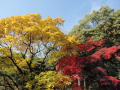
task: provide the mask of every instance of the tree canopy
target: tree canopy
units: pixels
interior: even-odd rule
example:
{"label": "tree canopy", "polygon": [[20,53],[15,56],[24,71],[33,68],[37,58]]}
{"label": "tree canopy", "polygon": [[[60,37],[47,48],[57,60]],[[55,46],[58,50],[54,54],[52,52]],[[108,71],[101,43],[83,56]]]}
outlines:
{"label": "tree canopy", "polygon": [[[7,18],[1,19],[0,22],[0,83],[1,81],[0,86],[2,86],[10,90],[10,89],[19,90],[24,90],[28,88],[32,89],[30,90],[37,89],[51,89],[58,85],[63,85],[59,83],[60,79],[56,80],[61,77],[62,81],[62,78],[61,74],[59,74],[55,73],[56,65],[59,58],[66,54],[71,54],[74,52],[67,52],[66,46],[67,48],[68,44],[69,46],[74,47],[77,43],[74,36],[72,37],[65,35],[60,31],[60,27],[63,23],[64,21],[60,18],[55,18],[47,17],[46,19],[42,19],[40,15],[38,14],[28,14],[24,16],[14,16]],[[65,81],[66,85],[70,84],[69,80],[68,82]],[[42,82],[37,84],[39,86],[35,86],[37,82]],[[52,77],[57,77],[55,81]],[[54,82],[57,80],[58,84]],[[50,82],[47,85],[46,82]],[[67,77],[62,77],[64,78],[66,78]],[[51,62],[55,61],[54,62],[54,63]],[[43,78],[40,77],[44,76],[43,77]],[[46,84],[45,86],[43,85]]]}
{"label": "tree canopy", "polygon": [[[75,59],[74,62],[78,62],[74,65],[78,67],[76,68],[79,70],[76,73],[79,78],[83,78],[79,81],[83,84],[77,84],[76,88],[80,88],[84,90],[91,88],[97,90],[119,90],[119,88],[120,86],[118,85],[120,81],[119,78],[120,80],[119,74],[120,76],[120,67],[119,69],[120,61],[119,54],[120,48],[119,50],[120,40],[120,10],[115,11],[107,6],[103,6],[97,11],[93,11],[92,13],[88,14],[82,19],[80,20],[78,25],[75,25],[69,35],[76,35],[80,43],[78,46],[78,55],[74,58],[74,56],[71,57]],[[80,67],[81,66],[83,66],[82,68]],[[70,56],[68,56],[69,59]],[[69,65],[69,63],[66,64]],[[79,63],[81,64],[76,64]],[[81,65],[78,66],[77,65]]]}
{"label": "tree canopy", "polygon": [[119,26],[120,18],[119,20],[120,16],[120,10],[114,11],[114,9],[112,9],[107,6],[105,6],[101,7],[98,11],[94,11],[90,14],[87,14],[84,18],[79,21],[79,24],[74,26],[72,30],[72,32],[70,32],[70,35],[77,35],[79,40],[82,42],[84,42],[87,37],[90,37],[94,39],[94,40],[105,39],[110,42],[112,43],[116,43],[119,42],[119,37],[118,39],[120,32]]}
{"label": "tree canopy", "polygon": [[120,31],[120,10],[115,11],[107,6],[102,6],[98,11],[94,11],[90,14],[87,14],[83,19],[79,21],[79,24],[74,26],[72,31],[69,35],[65,35],[61,30],[62,25],[64,24],[64,20],[58,17],[54,18],[48,17],[44,19],[38,14],[29,14],[22,16],[13,16],[6,18],[0,19],[0,90],[70,90],[68,89],[77,90],[120,90]]}

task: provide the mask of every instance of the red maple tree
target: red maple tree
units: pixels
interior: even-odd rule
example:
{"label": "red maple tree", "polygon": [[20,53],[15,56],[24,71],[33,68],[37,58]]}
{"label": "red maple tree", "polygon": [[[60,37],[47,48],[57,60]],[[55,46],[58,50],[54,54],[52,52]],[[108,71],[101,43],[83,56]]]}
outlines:
{"label": "red maple tree", "polygon": [[[84,80],[85,76],[85,74],[89,80],[90,75],[95,74],[94,79],[98,78],[99,74],[96,73],[101,73],[101,77],[100,75],[99,80],[99,81],[101,84],[102,85],[107,85],[114,84],[112,85],[117,86],[120,81],[120,80],[117,79],[112,76],[110,76],[106,71],[104,67],[103,69],[104,64],[103,62],[110,61],[113,59],[115,59],[115,57],[119,57],[118,51],[120,50],[120,46],[104,47],[102,46],[106,43],[105,42],[104,40],[94,41],[93,41],[89,39],[86,43],[81,44],[77,45],[77,49],[78,53],[84,52],[88,54],[86,55],[79,55],[79,54],[75,56],[65,56],[59,60],[57,67],[57,72],[62,71],[62,74],[65,75],[69,75],[71,78],[73,82],[73,90],[83,90],[83,88],[86,88],[84,84],[85,84]],[[99,65],[98,63],[102,63],[103,65]],[[90,73],[86,75],[85,73]],[[88,52],[93,52],[91,53]],[[110,83],[111,82],[113,83]]]}

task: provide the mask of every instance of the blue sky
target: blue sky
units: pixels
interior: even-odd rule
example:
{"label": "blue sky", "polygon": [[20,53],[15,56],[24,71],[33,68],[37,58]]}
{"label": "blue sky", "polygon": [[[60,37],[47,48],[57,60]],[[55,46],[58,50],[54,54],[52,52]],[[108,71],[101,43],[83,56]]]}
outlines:
{"label": "blue sky", "polygon": [[63,27],[63,32],[67,33],[71,31],[72,27],[76,24],[77,24],[78,20],[79,20],[84,17],[85,14],[92,12],[92,10],[96,10],[100,8],[102,5],[106,5],[111,6],[109,7],[116,9],[114,10],[120,9],[120,0],[1,0],[0,3],[0,18],[8,17],[13,16],[20,15],[24,15],[30,13],[40,13],[43,18],[48,17],[46,16],[57,17],[62,17],[65,21],[65,23]]}

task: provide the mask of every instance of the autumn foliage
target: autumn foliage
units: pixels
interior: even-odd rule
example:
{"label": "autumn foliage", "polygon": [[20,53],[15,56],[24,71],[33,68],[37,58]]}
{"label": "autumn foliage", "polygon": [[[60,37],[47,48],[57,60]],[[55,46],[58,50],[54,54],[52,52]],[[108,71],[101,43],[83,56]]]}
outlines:
{"label": "autumn foliage", "polygon": [[[112,85],[116,87],[117,87],[120,82],[118,79],[108,74],[109,70],[107,70],[105,65],[104,64],[108,63],[106,62],[111,62],[114,58],[114,63],[116,59],[115,59],[118,55],[119,58],[119,54],[120,46],[104,47],[105,43],[105,41],[103,40],[95,41],[89,40],[85,43],[77,45],[78,54],[76,55],[69,56],[65,56],[59,60],[57,67],[57,72],[61,70],[63,75],[67,75],[71,77],[73,85],[73,90],[85,90],[85,88],[89,88],[85,85],[90,85],[92,82],[92,79],[91,81],[91,83],[88,83],[87,80],[89,80],[93,78],[95,80],[99,79],[98,80],[98,82],[101,86]],[[109,67],[112,67],[110,64]],[[95,75],[94,76],[94,77],[91,76]],[[100,64],[101,63],[103,64]]]}
{"label": "autumn foliage", "polygon": [[77,36],[73,35],[74,36],[66,35],[60,30],[64,22],[61,18],[54,18],[48,17],[43,20],[39,14],[28,14],[24,16],[14,16],[6,18],[0,20],[0,90],[57,90],[65,90],[69,89],[78,90],[120,90],[120,79],[119,81],[120,69],[119,67],[120,63],[120,46],[118,42],[111,42],[106,38],[101,39],[97,40],[93,40],[93,38],[87,36],[86,39],[81,42],[79,41]]}
{"label": "autumn foliage", "polygon": [[[71,80],[66,79],[69,79],[69,76],[62,76],[61,73],[57,74],[55,70],[56,70],[56,64],[59,58],[60,58],[64,55],[69,55],[73,53],[68,51],[63,48],[69,45],[74,48],[75,45],[76,47],[77,42],[75,38],[77,38],[74,36],[72,37],[64,34],[64,33],[60,31],[60,27],[62,26],[64,21],[60,18],[54,18],[48,17],[44,19],[41,18],[40,14],[26,14],[28,15],[20,16],[12,16],[8,18],[1,19],[0,22],[0,89],[6,88],[8,90],[43,90],[48,89],[53,90],[55,86],[56,87],[60,87],[63,88],[67,85],[71,84]],[[63,83],[65,84],[61,84],[61,82]],[[63,80],[65,79],[68,81]]]}

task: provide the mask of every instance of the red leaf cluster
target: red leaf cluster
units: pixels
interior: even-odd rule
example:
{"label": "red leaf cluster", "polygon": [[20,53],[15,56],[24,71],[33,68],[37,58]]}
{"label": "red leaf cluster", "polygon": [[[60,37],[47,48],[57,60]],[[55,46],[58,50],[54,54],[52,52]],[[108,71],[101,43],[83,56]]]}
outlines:
{"label": "red leaf cluster", "polygon": [[88,52],[96,48],[97,47],[98,47],[102,46],[105,42],[104,40],[94,41],[92,41],[91,39],[89,40],[85,43],[83,44],[79,44],[77,47],[79,51],[87,51]]}
{"label": "red leaf cluster", "polygon": [[78,56],[67,56],[59,60],[58,67],[57,66],[57,71],[58,71],[62,70],[64,75],[69,75],[78,74],[82,72],[82,68],[83,68],[85,63],[83,58],[82,58]]}
{"label": "red leaf cluster", "polygon": [[103,76],[105,77],[100,80],[100,81],[102,85],[111,85],[111,83],[115,86],[119,85],[117,84],[120,83],[120,80],[116,79],[115,77],[109,76]]}
{"label": "red leaf cluster", "polygon": [[[88,41],[87,42],[83,44],[80,44],[76,47],[78,47],[78,51],[83,51],[88,52],[95,49],[95,48],[99,47],[101,47],[97,49],[96,52],[90,55],[82,57],[75,55],[77,56],[65,56],[59,60],[57,67],[57,72],[60,71],[62,71],[62,74],[65,75],[69,75],[73,81],[74,87],[73,87],[74,89],[72,90],[82,90],[82,88],[78,85],[78,81],[82,81],[83,79],[83,74],[84,68],[88,65],[92,63],[97,63],[97,61],[107,60],[111,60],[112,56],[117,56],[115,55],[119,56],[116,54],[117,52],[120,48],[120,46],[113,46],[108,48],[106,47],[102,48],[101,46],[105,43],[104,40],[97,41],[97,42],[90,40]],[[120,81],[115,78],[111,76],[107,76],[106,70],[99,66],[97,66],[92,70],[90,71],[98,72],[98,71],[104,75],[105,77],[99,81],[104,85],[109,85],[110,83],[109,81],[113,82],[114,86],[118,86],[117,85]]]}
{"label": "red leaf cluster", "polygon": [[98,71],[102,73],[103,75],[107,75],[106,71],[104,70],[106,69],[102,69],[104,68],[97,66],[99,67],[97,67],[91,71],[97,72]]}
{"label": "red leaf cluster", "polygon": [[102,56],[103,56],[105,60],[110,60],[113,54],[115,56],[117,51],[120,49],[120,46],[113,46],[109,48],[103,48],[95,52],[94,54],[90,55],[90,57],[95,59],[98,60],[102,60]]}

